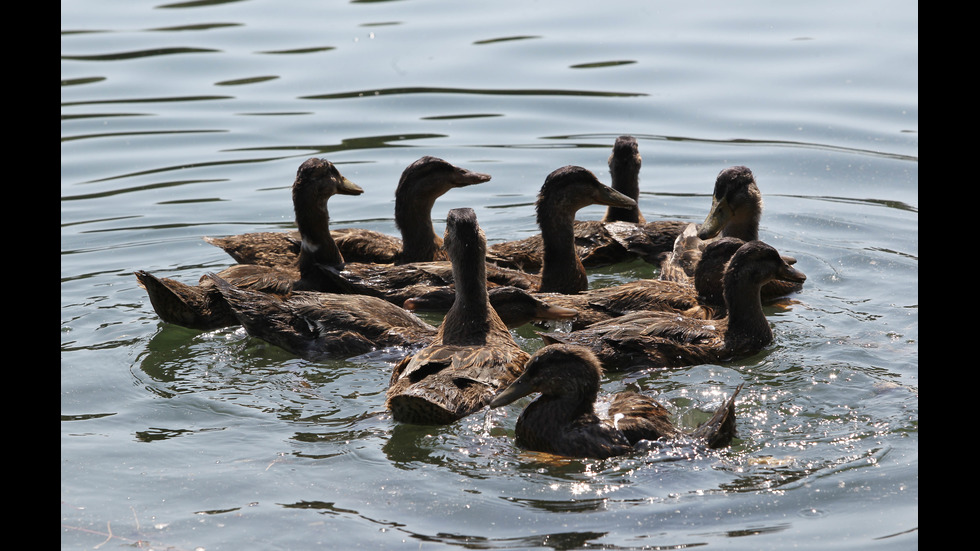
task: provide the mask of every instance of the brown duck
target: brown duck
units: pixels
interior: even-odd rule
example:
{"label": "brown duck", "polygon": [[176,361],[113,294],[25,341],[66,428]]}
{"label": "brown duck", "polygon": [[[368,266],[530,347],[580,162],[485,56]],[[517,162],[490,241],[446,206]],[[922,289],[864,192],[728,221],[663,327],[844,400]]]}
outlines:
{"label": "brown duck", "polygon": [[[302,291],[297,291],[283,297],[236,287],[213,274],[209,276],[247,333],[286,350],[302,358],[313,361],[330,358],[349,357],[388,347],[415,349],[430,344],[439,330],[402,308],[380,298],[371,296]],[[507,327],[517,327],[533,320],[566,318],[576,315],[575,311],[547,304],[523,290],[511,287],[497,287],[489,291],[490,303]]]}
{"label": "brown duck", "polygon": [[[435,201],[451,189],[482,183],[490,180],[490,175],[471,171],[432,156],[424,156],[411,164],[403,171],[395,192],[395,223],[401,234],[401,239],[377,231],[354,228],[331,229],[332,238],[346,261],[396,264],[448,259],[441,249],[442,240],[434,231],[431,218],[431,211]],[[265,265],[293,269],[297,266],[301,240],[298,232],[257,232],[223,237],[204,237],[206,241],[225,250],[239,263]]]}
{"label": "brown duck", "polygon": [[[299,270],[249,264],[238,264],[221,271],[218,275],[233,285],[263,292],[284,295],[296,290],[320,290],[334,287],[335,283],[325,279],[320,265],[337,265],[343,263],[343,258],[330,236],[326,204],[329,198],[335,194],[358,195],[364,191],[341,175],[333,164],[324,159],[310,158],[299,167],[292,189],[294,208],[303,246],[298,259]],[[205,276],[195,285],[190,285],[167,278],[160,278],[141,270],[135,272],[138,282],[147,292],[154,310],[163,321],[195,329],[209,330],[238,324],[237,320],[211,280]]]}
{"label": "brown duck", "polygon": [[386,395],[386,405],[396,421],[415,424],[448,424],[486,406],[496,393],[519,376],[529,355],[517,345],[507,327],[490,304],[486,285],[485,238],[472,209],[453,209],[448,213],[444,243],[451,260],[456,288],[455,300],[430,344],[416,353],[405,358],[395,366]]}
{"label": "brown duck", "polygon": [[723,288],[727,316],[720,319],[703,320],[660,311],[638,311],[567,333],[540,333],[546,343],[578,344],[590,348],[599,358],[607,370],[624,370],[654,367],[677,367],[734,360],[754,354],[772,342],[773,334],[762,308],[760,290],[767,281],[778,279],[794,282],[805,282],[805,276],[786,263],[774,248],[759,241],[750,241],[741,246],[732,257],[725,270]]}
{"label": "brown duck", "polygon": [[[629,206],[609,205],[603,219],[590,221],[572,220],[572,229],[576,253],[585,267],[606,266],[640,257],[652,262],[659,262],[659,255],[670,250],[675,239],[688,223],[680,221],[658,221],[646,222],[636,203],[639,196],[639,173],[642,161],[635,138],[621,135],[616,141],[608,161],[611,177],[611,188],[633,199],[634,204]],[[493,244],[489,246],[488,260],[498,265],[536,273],[542,269],[545,245],[542,226],[542,234],[519,240]]]}
{"label": "brown duck", "polygon": [[[699,226],[690,225],[684,229],[675,241],[671,251],[665,255],[661,262],[661,279],[670,281],[691,282],[705,246],[711,241],[723,237],[733,237],[746,241],[759,240],[759,225],[763,208],[762,196],[751,170],[743,166],[734,166],[722,170],[716,179],[712,197],[712,204],[704,223]],[[763,286],[761,298],[765,301],[799,291],[803,283],[774,280]],[[796,262],[792,257],[783,256],[790,265]]]}
{"label": "brown duck", "polygon": [[595,410],[602,373],[601,365],[595,355],[585,347],[555,344],[541,348],[529,359],[521,376],[502,391],[490,403],[490,408],[502,407],[536,391],[541,395],[524,408],[515,425],[516,445],[528,450],[570,457],[606,458],[631,453],[639,440],[670,440],[682,437],[701,439],[712,449],[728,446],[736,433],[735,399],[742,387],[738,386],[732,396],[721,405],[711,419],[689,434],[673,425],[668,411],[651,397],[635,392],[623,392],[612,395],[607,418],[600,418]]}

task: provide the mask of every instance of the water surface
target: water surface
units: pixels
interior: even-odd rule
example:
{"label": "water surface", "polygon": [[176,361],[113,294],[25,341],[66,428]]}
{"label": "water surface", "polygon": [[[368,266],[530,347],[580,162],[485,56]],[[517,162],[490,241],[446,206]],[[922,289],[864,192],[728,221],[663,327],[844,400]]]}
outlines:
{"label": "water surface", "polygon": [[[446,548],[524,549],[543,548],[909,549],[917,547],[918,277],[917,4],[913,2],[703,2],[686,6],[638,1],[461,3],[419,0],[359,2],[84,2],[62,2],[61,461],[62,549],[132,546],[179,549]],[[489,183],[453,191],[438,200],[432,215],[440,231],[449,208],[473,207],[490,242],[536,234],[532,202],[546,174],[566,164],[584,165],[608,183],[606,160],[618,135],[635,135],[643,157],[640,206],[648,219],[703,220],[716,173],[734,163],[751,167],[766,200],[760,237],[797,261],[808,278],[804,291],[767,310],[777,341],[755,357],[727,364],[608,375],[602,393],[634,388],[657,396],[686,428],[697,426],[740,382],[746,385],[737,403],[739,439],[728,449],[707,454],[682,443],[609,460],[556,460],[514,447],[513,424],[527,400],[441,428],[394,424],[383,408],[384,392],[396,351],[330,362],[306,362],[233,329],[201,333],[160,322],[132,274],[137,268],[190,283],[233,262],[201,236],[292,228],[289,188],[299,163],[313,155],[330,159],[366,193],[330,200],[331,223],[395,233],[392,196],[401,169],[425,154],[494,175]],[[657,276],[655,267],[637,262],[591,271],[593,286]],[[532,325],[514,331],[528,351],[542,345]],[[578,218],[599,218],[603,209],[588,206]]]}

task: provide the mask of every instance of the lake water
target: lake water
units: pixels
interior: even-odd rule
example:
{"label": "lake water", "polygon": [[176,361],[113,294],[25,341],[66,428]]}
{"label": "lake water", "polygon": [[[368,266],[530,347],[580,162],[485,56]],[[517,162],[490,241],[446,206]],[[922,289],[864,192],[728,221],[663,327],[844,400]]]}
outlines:
{"label": "lake water", "polygon": [[[915,549],[918,544],[918,3],[909,1],[749,2],[539,1],[192,1],[168,3],[62,0],[61,301],[61,545],[63,549],[556,549]],[[608,183],[607,156],[621,133],[636,136],[643,158],[640,205],[648,219],[704,220],[716,173],[736,163],[751,167],[766,199],[760,238],[795,258],[808,279],[802,292],[766,310],[777,338],[763,353],[734,363],[608,375],[602,393],[634,388],[657,396],[688,429],[702,421],[740,382],[746,385],[737,402],[739,439],[728,449],[702,454],[680,446],[606,460],[559,460],[521,451],[512,441],[515,421],[526,400],[443,427],[400,426],[385,413],[383,400],[393,358],[382,354],[335,362],[308,362],[245,335],[239,327],[204,333],[161,323],[132,273],[137,268],[190,283],[233,262],[200,237],[293,227],[289,187],[302,160],[327,157],[366,193],[330,201],[331,224],[395,233],[392,195],[402,168],[425,154],[493,175],[491,182],[449,192],[432,211],[439,232],[448,209],[472,206],[491,243],[536,234],[532,202],[546,174],[566,164],[584,165]],[[591,271],[596,287],[657,275],[649,264],[632,263]],[[542,345],[532,325],[514,331],[528,351]],[[603,208],[587,207],[578,218],[599,218]]]}

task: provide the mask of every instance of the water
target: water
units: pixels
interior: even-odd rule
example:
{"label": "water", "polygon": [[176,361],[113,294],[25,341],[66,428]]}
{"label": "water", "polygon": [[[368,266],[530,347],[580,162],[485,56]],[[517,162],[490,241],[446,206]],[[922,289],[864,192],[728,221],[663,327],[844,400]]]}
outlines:
{"label": "water", "polygon": [[[547,548],[908,549],[917,547],[918,291],[917,3],[911,2],[701,2],[685,6],[648,2],[447,2],[415,0],[362,2],[86,2],[62,2],[61,462],[62,548],[247,549],[382,548]],[[734,163],[752,167],[766,200],[760,237],[796,259],[809,280],[793,301],[767,309],[777,341],[759,355],[731,364],[609,375],[603,393],[635,388],[658,396],[686,428],[701,422],[740,383],[746,383],[737,405],[739,438],[731,448],[707,455],[682,444],[610,460],[556,460],[516,449],[512,428],[525,401],[439,428],[395,424],[384,411],[383,398],[395,351],[335,362],[309,363],[231,329],[200,333],[160,322],[132,274],[136,268],[190,282],[232,262],[200,237],[292,227],[289,186],[300,162],[312,156],[327,157],[367,192],[360,196],[331,200],[331,223],[395,233],[391,205],[397,177],[410,162],[427,153],[494,176],[492,182],[449,192],[435,204],[436,228],[451,207],[473,207],[491,242],[536,233],[532,203],[545,174],[564,164],[582,164],[608,183],[606,159],[617,135],[636,135],[644,158],[640,205],[647,218],[703,220],[715,174]],[[592,271],[592,284],[605,285],[656,275],[652,266],[633,263]],[[528,351],[541,345],[532,326],[514,331]],[[598,218],[603,209],[589,206],[578,217]]]}

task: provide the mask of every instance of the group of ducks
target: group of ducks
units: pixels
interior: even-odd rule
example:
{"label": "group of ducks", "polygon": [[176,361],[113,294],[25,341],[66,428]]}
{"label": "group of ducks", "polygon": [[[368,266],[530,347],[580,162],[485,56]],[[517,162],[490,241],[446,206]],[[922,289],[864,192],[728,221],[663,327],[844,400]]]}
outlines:
{"label": "group of ducks", "polygon": [[[678,221],[646,221],[637,205],[641,160],[635,138],[620,136],[609,158],[612,187],[602,184],[593,173],[579,166],[560,167],[546,177],[535,206],[540,234],[523,240],[488,244],[472,208],[450,209],[442,239],[434,231],[430,213],[436,199],[452,189],[487,182],[490,177],[426,155],[405,168],[395,192],[395,220],[402,239],[367,229],[330,229],[326,202],[332,195],[359,195],[364,192],[324,159],[311,158],[300,165],[291,191],[298,231],[252,233],[206,240],[226,251],[239,263],[190,285],[139,271],[135,274],[161,320],[204,331],[241,324],[247,333],[307,359],[344,358],[391,346],[408,350],[393,368],[385,403],[396,422],[446,425],[484,408],[500,408],[534,392],[541,394],[522,411],[515,428],[517,444],[525,449],[565,456],[605,458],[630,452],[638,441],[694,437],[714,448],[727,447],[735,435],[735,390],[708,421],[688,433],[672,424],[668,411],[651,397],[635,392],[619,392],[609,399],[607,414],[600,418],[596,409],[603,370],[628,370],[722,362],[754,354],[772,342],[773,336],[761,303],[800,290],[806,276],[791,266],[796,261],[757,239],[763,200],[750,169],[740,166],[723,169],[716,179],[711,208],[702,225]],[[585,267],[609,265],[638,258],[659,265],[661,277],[590,290]],[[508,329],[543,320],[568,320],[571,330],[540,332],[545,345],[531,355],[517,344]],[[608,206],[602,221],[575,221],[576,211],[592,203]],[[411,311],[445,311],[442,323],[434,328]]]}

